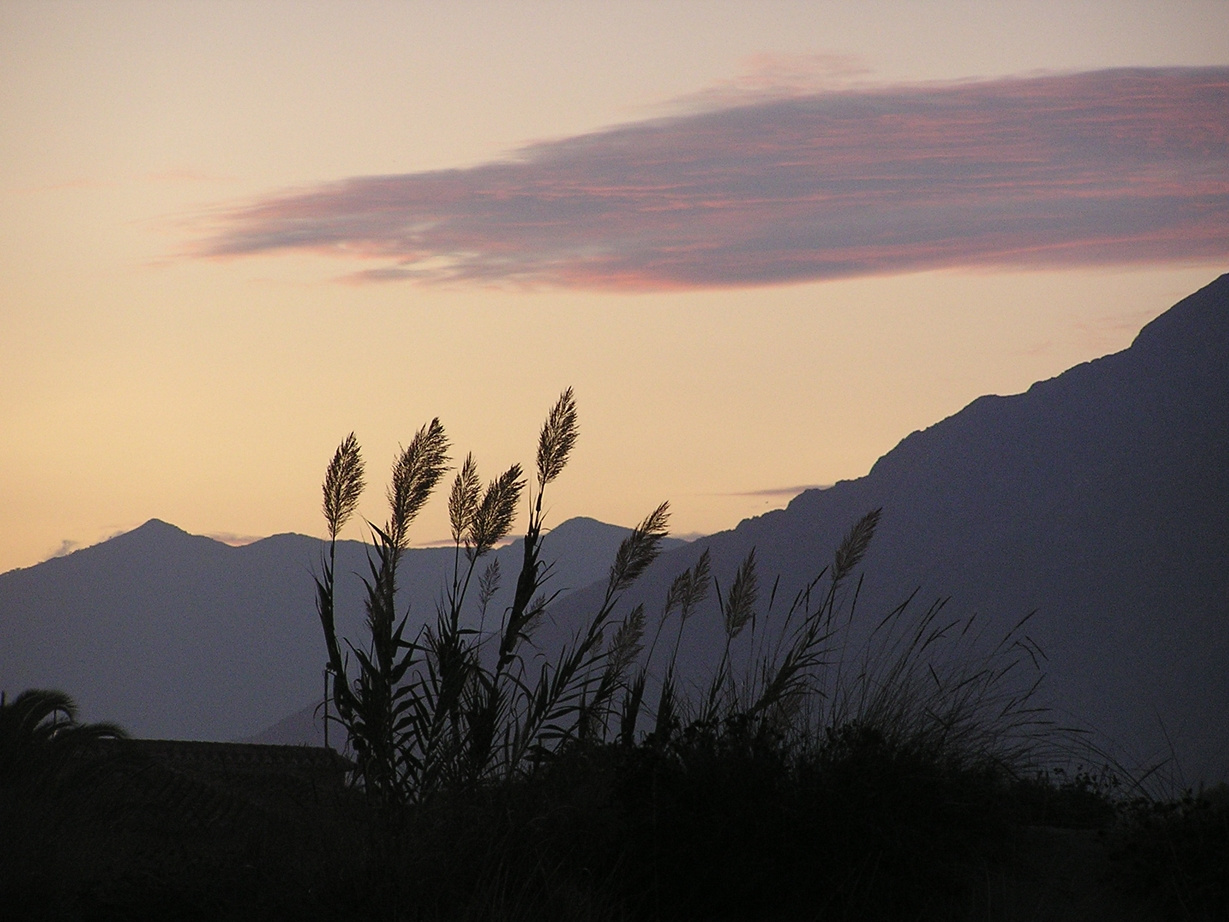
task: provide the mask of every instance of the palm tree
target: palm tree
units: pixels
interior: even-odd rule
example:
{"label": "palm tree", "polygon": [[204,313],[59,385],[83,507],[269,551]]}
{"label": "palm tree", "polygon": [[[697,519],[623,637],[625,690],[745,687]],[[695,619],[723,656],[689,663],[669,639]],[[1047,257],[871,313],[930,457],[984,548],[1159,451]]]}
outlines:
{"label": "palm tree", "polygon": [[11,701],[0,691],[0,787],[13,787],[31,783],[39,785],[51,783],[84,766],[83,753],[88,753],[97,740],[123,738],[127,735],[120,727],[110,723],[77,723],[76,706],[70,695],[56,690],[30,689],[20,693]]}

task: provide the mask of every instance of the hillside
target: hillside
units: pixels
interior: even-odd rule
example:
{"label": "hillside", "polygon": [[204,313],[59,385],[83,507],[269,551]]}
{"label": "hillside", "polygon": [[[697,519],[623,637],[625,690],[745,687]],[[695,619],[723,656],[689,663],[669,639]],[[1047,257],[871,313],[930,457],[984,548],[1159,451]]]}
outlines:
{"label": "hillside", "polygon": [[[918,589],[921,605],[949,595],[948,612],[976,615],[990,635],[1000,635],[1036,609],[1028,630],[1048,654],[1046,694],[1059,720],[1089,728],[1129,765],[1151,764],[1172,756],[1171,766],[1188,781],[1221,779],[1229,769],[1229,278],[1226,274],[1144,327],[1131,347],[1035,384],[1023,395],[982,397],[948,419],[905,438],[864,477],[800,495],[788,506],[664,556],[648,572],[631,599],[659,611],[670,581],[709,546],[717,577],[727,586],[741,558],[755,546],[766,585],[779,573],[778,605],[827,563],[846,530],[867,510],[883,507],[883,520],[865,563],[867,578],[858,607],[867,625]],[[715,602],[689,626],[691,661],[711,658],[720,638]],[[574,616],[592,602],[592,590],[563,602]]]}
{"label": "hillside", "polygon": [[[777,609],[828,562],[845,531],[867,510],[883,507],[883,521],[865,562],[866,582],[859,600],[860,624],[869,625],[917,589],[921,606],[945,596],[953,616],[976,614],[987,637],[997,637],[1035,610],[1028,630],[1047,653],[1045,697],[1059,721],[1087,728],[1128,766],[1147,766],[1166,759],[1181,781],[1219,780],[1229,773],[1229,276],[1223,276],[1146,325],[1129,349],[1076,367],[1019,395],[982,397],[948,419],[906,437],[864,477],[799,495],[789,506],[662,555],[625,602],[645,601],[653,624],[671,580],[709,547],[717,579],[727,588],[739,561],[755,546],[765,591],[778,574]],[[46,685],[66,688],[79,699],[85,719],[115,719],[139,735],[213,739],[309,739],[309,705],[321,694],[323,660],[310,576],[321,549],[316,539],[286,534],[235,549],[155,521],[105,544],[0,577],[0,673],[7,689]],[[547,554],[560,557],[553,588],[569,590],[601,578],[624,531],[589,520],[571,520],[548,537]],[[415,550],[407,556],[405,583],[420,591],[404,600],[418,616],[429,616],[452,559],[450,550]],[[715,656],[721,634],[713,598],[688,626],[682,661],[694,667]],[[593,606],[598,586],[560,596],[539,640],[560,641]],[[341,632],[357,637],[362,546],[344,542],[338,572],[349,575]],[[507,593],[519,563],[515,544],[501,551]]]}

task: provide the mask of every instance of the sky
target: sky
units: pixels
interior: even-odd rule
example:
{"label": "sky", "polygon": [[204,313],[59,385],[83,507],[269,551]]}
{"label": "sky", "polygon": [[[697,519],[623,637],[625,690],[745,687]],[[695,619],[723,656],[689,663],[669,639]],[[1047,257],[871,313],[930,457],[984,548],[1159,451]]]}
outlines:
{"label": "sky", "polygon": [[[324,535],[319,482],[336,445],[353,430],[364,448],[370,486],[360,514],[384,520],[383,487],[396,452],[429,419],[441,418],[459,460],[472,450],[486,478],[532,460],[539,426],[562,389],[574,387],[582,430],[570,466],[547,493],[548,525],[580,514],[629,526],[669,499],[676,535],[708,534],[783,504],[804,487],[859,477],[905,436],[949,416],[983,393],[1009,394],[1129,344],[1144,323],[1229,268],[1229,2],[657,2],[383,3],[73,2],[0,0],[0,573],[90,545],[154,517],[235,543],[285,531]],[[425,545],[448,537],[444,490],[417,521],[410,540]]]}

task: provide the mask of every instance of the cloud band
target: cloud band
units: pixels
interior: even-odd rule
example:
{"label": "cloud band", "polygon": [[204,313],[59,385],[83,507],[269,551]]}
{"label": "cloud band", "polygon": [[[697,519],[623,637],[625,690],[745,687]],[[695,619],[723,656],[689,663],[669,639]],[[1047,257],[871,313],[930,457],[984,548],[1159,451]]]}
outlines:
{"label": "cloud band", "polygon": [[466,169],[356,178],[252,202],[217,214],[194,253],[217,258],[298,249],[379,261],[350,277],[364,281],[407,279],[643,290],[750,286],[950,267],[1042,267],[1219,260],[1229,256],[1229,67],[1124,70],[829,92],[766,100],[634,123],[522,149],[515,158]]}

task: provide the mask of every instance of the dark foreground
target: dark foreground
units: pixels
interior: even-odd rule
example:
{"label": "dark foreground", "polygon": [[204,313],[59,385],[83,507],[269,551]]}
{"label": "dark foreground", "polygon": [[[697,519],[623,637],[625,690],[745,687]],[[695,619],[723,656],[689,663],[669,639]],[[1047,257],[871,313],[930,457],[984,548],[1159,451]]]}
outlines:
{"label": "dark foreground", "polygon": [[9,919],[93,919],[684,920],[1164,920],[1229,919],[1229,804],[1191,798],[1162,803],[1120,798],[1103,776],[1012,780],[991,772],[935,764],[854,731],[813,757],[786,762],[772,749],[699,735],[669,749],[604,746],[574,750],[530,779],[445,794],[424,805],[384,809],[320,773],[212,771],[137,754],[112,755],[64,775],[1,787],[0,915]]}

